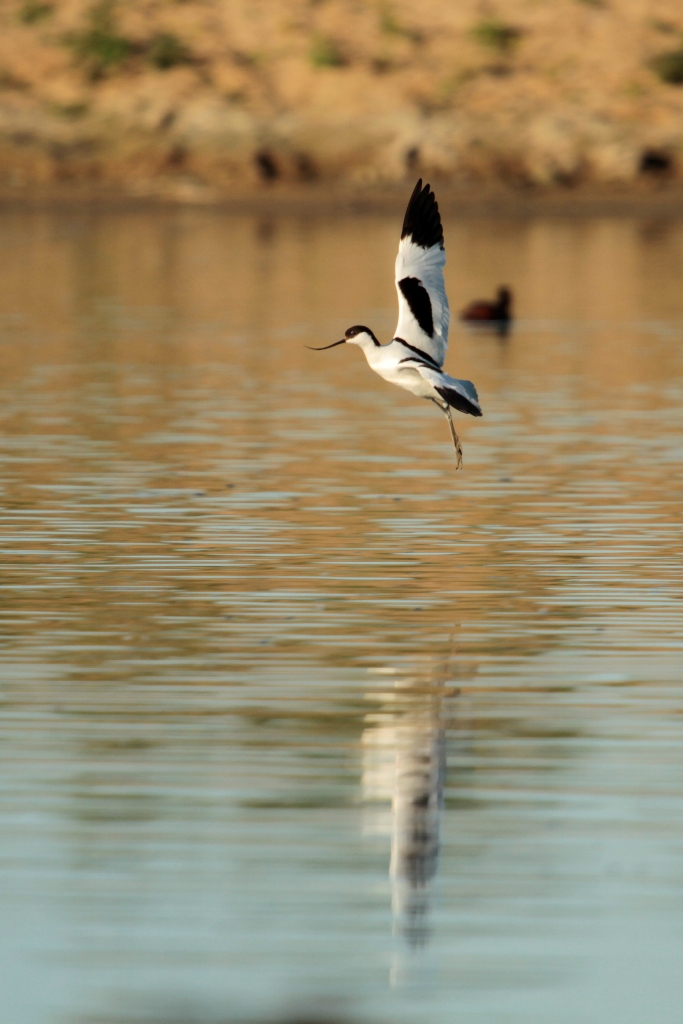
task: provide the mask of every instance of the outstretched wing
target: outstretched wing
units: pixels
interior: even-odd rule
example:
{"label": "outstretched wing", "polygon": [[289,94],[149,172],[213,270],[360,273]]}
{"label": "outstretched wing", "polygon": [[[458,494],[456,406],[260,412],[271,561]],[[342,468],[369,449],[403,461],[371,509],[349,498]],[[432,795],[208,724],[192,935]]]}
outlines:
{"label": "outstretched wing", "polygon": [[435,197],[428,184],[423,187],[421,178],[417,183],[407,206],[396,263],[396,285],[399,303],[399,317],[395,337],[426,354],[441,367],[446,355],[448,341],[449,309],[443,275],[445,260],[442,225]]}

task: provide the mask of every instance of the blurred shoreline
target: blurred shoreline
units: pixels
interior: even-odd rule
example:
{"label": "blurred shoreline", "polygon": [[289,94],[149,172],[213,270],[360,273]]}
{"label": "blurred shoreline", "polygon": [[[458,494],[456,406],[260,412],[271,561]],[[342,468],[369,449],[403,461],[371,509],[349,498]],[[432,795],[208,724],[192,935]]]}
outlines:
{"label": "blurred shoreline", "polygon": [[[80,182],[0,188],[0,211],[7,213],[12,211],[69,208],[124,211],[171,208],[212,209],[228,213],[316,216],[354,214],[401,214],[414,183],[413,178],[400,182],[355,186],[346,183],[282,184],[214,188],[189,180],[157,180],[135,190]],[[680,218],[683,214],[683,184],[678,182],[656,187],[642,183],[611,185],[588,184],[574,187],[550,186],[509,187],[495,182],[478,185],[456,184],[429,176],[443,214],[464,217],[517,217],[556,216],[563,217],[638,216],[660,218]]]}

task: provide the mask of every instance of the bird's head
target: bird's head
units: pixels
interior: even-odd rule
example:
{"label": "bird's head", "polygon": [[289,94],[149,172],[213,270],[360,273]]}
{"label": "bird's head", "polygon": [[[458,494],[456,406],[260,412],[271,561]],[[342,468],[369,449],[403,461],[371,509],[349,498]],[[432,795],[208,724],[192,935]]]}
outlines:
{"label": "bird's head", "polygon": [[497,303],[505,312],[509,312],[511,308],[513,298],[511,290],[506,286],[501,286],[498,290]]}
{"label": "bird's head", "polygon": [[362,325],[356,325],[349,328],[345,333],[344,341],[350,344],[354,344],[362,346],[369,343],[375,346],[380,345],[371,329]]}
{"label": "bird's head", "polygon": [[355,325],[346,330],[344,338],[338,341],[326,346],[316,348],[307,346],[313,350],[320,351],[328,349],[346,343],[358,345],[362,347],[368,344],[375,346],[380,345],[371,329],[362,325]]}

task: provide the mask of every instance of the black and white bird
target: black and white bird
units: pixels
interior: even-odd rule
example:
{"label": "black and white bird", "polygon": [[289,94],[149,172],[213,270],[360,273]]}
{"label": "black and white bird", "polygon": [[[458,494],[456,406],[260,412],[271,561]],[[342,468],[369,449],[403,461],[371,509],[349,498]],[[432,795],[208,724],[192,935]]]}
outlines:
{"label": "black and white bird", "polygon": [[462,449],[452,421],[451,408],[475,416],[482,416],[477,391],[472,382],[451,377],[443,369],[448,343],[449,309],[443,275],[445,260],[443,229],[436,199],[428,183],[423,187],[421,178],[415,186],[406,210],[395,268],[395,278],[399,304],[399,320],[393,340],[382,346],[370,328],[360,325],[350,327],[340,341],[313,350],[321,351],[346,343],[361,347],[371,368],[384,379],[436,404],[447,417],[457,457],[457,469],[462,465]]}

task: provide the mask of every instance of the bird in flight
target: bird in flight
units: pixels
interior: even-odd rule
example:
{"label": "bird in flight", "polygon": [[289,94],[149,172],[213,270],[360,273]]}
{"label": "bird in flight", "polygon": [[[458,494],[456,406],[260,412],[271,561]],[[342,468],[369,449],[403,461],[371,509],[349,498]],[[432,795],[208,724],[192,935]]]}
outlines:
{"label": "bird in flight", "polygon": [[321,351],[343,344],[357,345],[362,349],[371,368],[384,379],[436,404],[447,417],[456,454],[458,469],[462,464],[462,448],[454,427],[450,409],[476,416],[482,415],[477,392],[472,382],[451,377],[442,370],[448,343],[449,309],[443,275],[445,260],[443,229],[436,199],[428,183],[424,187],[419,179],[406,209],[395,268],[395,278],[399,304],[399,320],[393,340],[382,346],[370,328],[360,325],[350,327],[342,340],[313,350]]}

